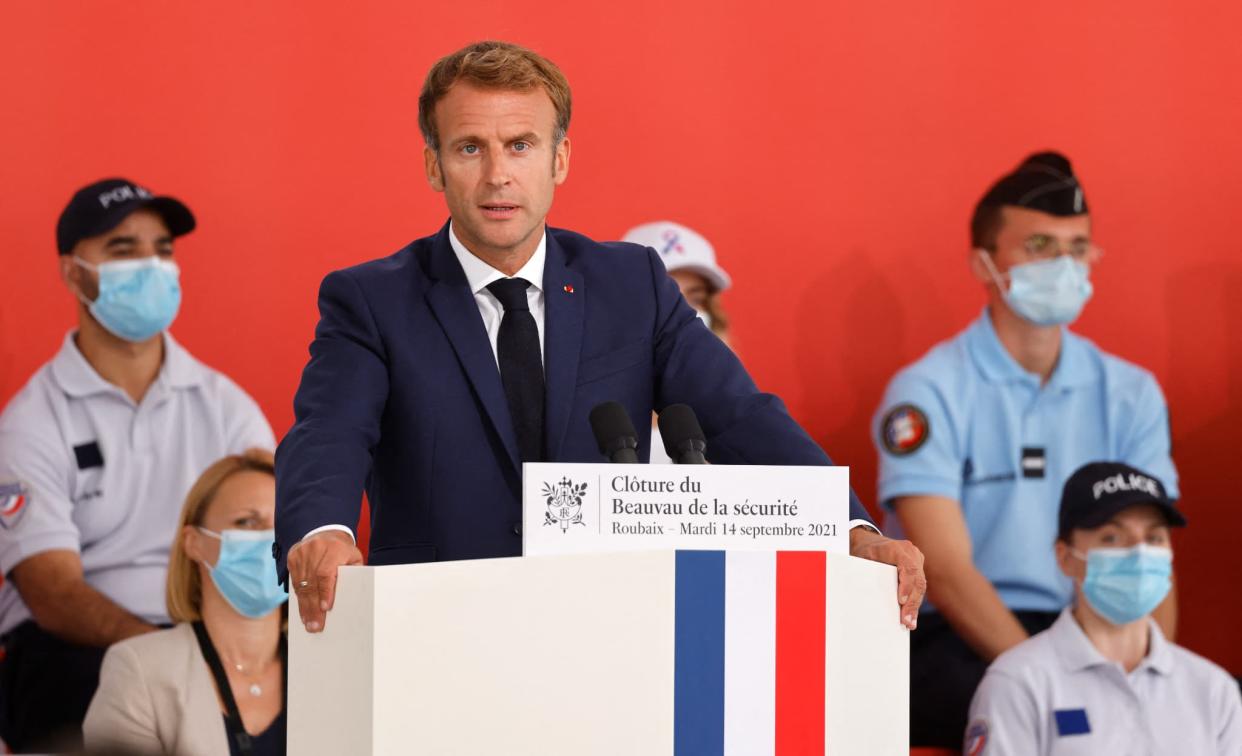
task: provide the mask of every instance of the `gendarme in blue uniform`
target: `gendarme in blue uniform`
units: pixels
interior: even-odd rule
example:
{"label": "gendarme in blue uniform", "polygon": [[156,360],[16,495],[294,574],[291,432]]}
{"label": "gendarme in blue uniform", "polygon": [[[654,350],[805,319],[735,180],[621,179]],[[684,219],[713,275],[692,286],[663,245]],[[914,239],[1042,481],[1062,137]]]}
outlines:
{"label": "gendarme in blue uniform", "polygon": [[1000,343],[986,310],[968,329],[938,346],[893,377],[873,426],[880,459],[879,498],[886,510],[885,532],[897,538],[905,537],[891,507],[894,498],[915,495],[942,496],[959,502],[969,531],[976,568],[993,583],[1009,609],[1056,612],[1071,602],[1072,585],[1056,566],[1053,547],[1062,486],[1075,469],[1092,460],[1120,461],[1158,476],[1172,497],[1177,498],[1177,476],[1171,459],[1167,409],[1161,390],[1151,373],[1103,351],[1089,341],[1064,329],[1059,363],[1047,384],[1021,367]]}

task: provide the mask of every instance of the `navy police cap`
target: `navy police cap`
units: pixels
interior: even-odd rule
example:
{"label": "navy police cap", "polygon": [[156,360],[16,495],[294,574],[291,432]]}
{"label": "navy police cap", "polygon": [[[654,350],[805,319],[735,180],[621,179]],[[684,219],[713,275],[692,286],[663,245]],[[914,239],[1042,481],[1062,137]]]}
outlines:
{"label": "navy police cap", "polygon": [[127,179],[111,178],[93,183],[77,191],[60,215],[56,230],[58,252],[62,255],[69,254],[79,241],[108,232],[118,225],[133,212],[142,208],[149,208],[161,216],[174,238],[195,230],[196,222],[192,213],[183,203],[172,197],[155,195],[149,190]]}
{"label": "navy police cap", "polygon": [[1170,526],[1186,526],[1186,520],[1157,478],[1129,465],[1113,462],[1092,462],[1081,467],[1073,473],[1064,485],[1059,512],[1058,538],[1067,539],[1071,530],[1096,528],[1108,522],[1116,513],[1136,504],[1153,504],[1160,510]]}

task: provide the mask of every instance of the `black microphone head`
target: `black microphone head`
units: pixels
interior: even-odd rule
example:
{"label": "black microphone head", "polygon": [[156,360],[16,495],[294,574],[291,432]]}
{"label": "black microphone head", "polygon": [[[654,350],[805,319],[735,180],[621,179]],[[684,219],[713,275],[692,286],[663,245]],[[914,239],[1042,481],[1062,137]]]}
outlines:
{"label": "black microphone head", "polygon": [[706,447],[705,435],[692,408],[684,404],[673,404],[665,408],[659,415],[658,424],[667,454],[677,463],[705,463],[704,455]]}
{"label": "black microphone head", "polygon": [[636,452],[637,444],[637,434],[624,406],[614,400],[598,404],[589,414],[589,419],[593,432],[601,453],[614,462],[634,463],[638,461]]}

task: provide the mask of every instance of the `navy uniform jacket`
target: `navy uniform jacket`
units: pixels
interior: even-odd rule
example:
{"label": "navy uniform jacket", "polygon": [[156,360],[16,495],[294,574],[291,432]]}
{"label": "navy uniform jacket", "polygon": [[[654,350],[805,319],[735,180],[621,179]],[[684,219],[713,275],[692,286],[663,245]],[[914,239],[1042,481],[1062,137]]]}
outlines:
{"label": "navy uniform jacket", "polygon": [[[360,514],[360,491],[365,488],[371,505],[370,565],[510,556],[521,554],[521,470],[517,444],[495,357],[467,279],[449,244],[447,224],[437,235],[417,240],[389,257],[331,273],[322,282],[319,297],[320,319],[295,401],[296,422],[277,449],[276,551],[282,582],[286,577],[283,554],[310,531],[326,524],[354,525]],[[545,306],[546,445],[549,461],[602,462],[587,416],[599,403],[614,399],[624,405],[640,435],[640,459],[647,460],[651,411],[684,402],[696,411],[706,435],[709,461],[725,464],[829,465],[829,458],[792,419],[778,397],[760,392],[733,353],[697,319],[653,250],[628,243],[599,243],[569,231],[548,228],[544,284]],[[851,519],[870,519],[851,492]]]}

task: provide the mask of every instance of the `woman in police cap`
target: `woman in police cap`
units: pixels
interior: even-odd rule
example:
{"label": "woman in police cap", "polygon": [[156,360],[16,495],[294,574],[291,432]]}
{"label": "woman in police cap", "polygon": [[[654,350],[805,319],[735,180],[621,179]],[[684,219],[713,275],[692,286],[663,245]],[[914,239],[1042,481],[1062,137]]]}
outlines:
{"label": "woman in police cap", "polygon": [[1219,666],[1167,640],[1150,614],[1170,591],[1172,576],[1171,527],[1186,523],[1158,479],[1123,463],[1094,462],[1079,468],[1064,484],[1055,553],[1062,572],[1073,581],[1075,599],[1050,628],[1000,655],[988,670],[973,699],[964,751],[968,754],[1242,754],[1242,702],[1236,682]]}

